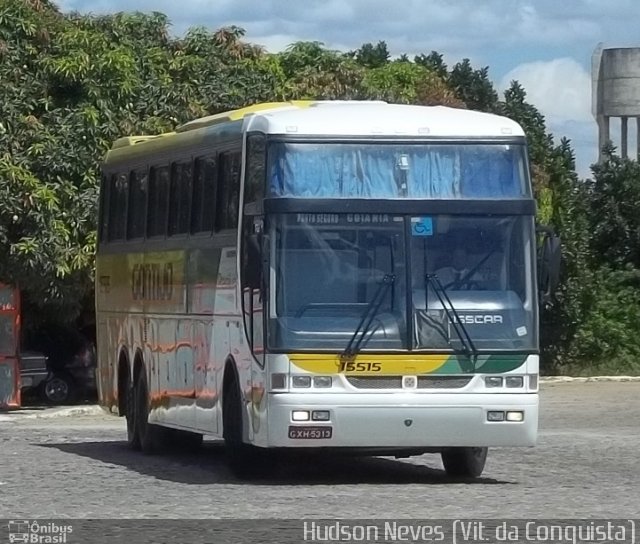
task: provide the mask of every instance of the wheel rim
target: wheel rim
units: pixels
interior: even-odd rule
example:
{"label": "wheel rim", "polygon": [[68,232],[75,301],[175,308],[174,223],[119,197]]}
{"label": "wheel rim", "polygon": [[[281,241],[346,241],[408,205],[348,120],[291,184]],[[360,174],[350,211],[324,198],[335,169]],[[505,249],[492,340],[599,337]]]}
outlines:
{"label": "wheel rim", "polygon": [[69,386],[66,381],[59,378],[54,378],[46,383],[45,388],[45,394],[48,399],[53,402],[62,402],[68,398],[69,390]]}

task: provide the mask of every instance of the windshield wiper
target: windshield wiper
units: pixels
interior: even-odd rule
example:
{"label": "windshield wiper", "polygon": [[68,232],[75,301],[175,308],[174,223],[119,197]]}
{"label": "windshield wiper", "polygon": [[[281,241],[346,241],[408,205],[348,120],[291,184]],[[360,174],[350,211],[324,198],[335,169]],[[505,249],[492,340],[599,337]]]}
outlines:
{"label": "windshield wiper", "polygon": [[460,318],[456,309],[441,282],[436,274],[425,274],[425,280],[427,284],[432,283],[435,293],[443,307],[447,316],[460,340],[465,354],[471,359],[474,370],[478,354],[477,350],[466,328]]}
{"label": "windshield wiper", "polygon": [[388,291],[395,281],[395,274],[385,274],[379,287],[366,309],[358,325],[345,349],[341,354],[341,358],[353,358],[358,352],[364,339],[369,331],[369,329]]}
{"label": "windshield wiper", "polygon": [[445,292],[447,288],[455,287],[459,287],[467,283],[476,273],[480,268],[497,250],[499,246],[497,246],[492,249],[475,265],[463,276],[459,279],[452,282],[445,287],[444,286]]}

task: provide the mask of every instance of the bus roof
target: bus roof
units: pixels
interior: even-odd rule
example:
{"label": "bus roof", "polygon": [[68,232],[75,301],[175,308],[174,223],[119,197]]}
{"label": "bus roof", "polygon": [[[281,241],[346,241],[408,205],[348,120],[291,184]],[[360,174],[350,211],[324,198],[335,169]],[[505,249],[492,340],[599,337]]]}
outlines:
{"label": "bus roof", "polygon": [[287,102],[263,103],[194,120],[179,127],[174,132],[153,136],[130,136],[116,140],[107,156],[106,161],[131,159],[177,145],[185,146],[204,141],[217,134],[257,131],[267,134],[301,136],[374,137],[398,138],[407,137],[430,138],[497,138],[520,137],[525,135],[520,125],[506,117],[469,110],[439,106],[423,106],[392,104],[379,101],[293,101]]}
{"label": "bus roof", "polygon": [[438,106],[423,106],[392,104],[382,102],[346,101],[344,102],[314,102],[303,108],[286,108],[268,111],[253,115],[245,120],[246,130],[258,130],[268,134],[295,134],[317,136],[323,135],[377,137],[411,137],[488,138],[518,136],[525,136],[522,128],[515,122],[505,117],[468,110]]}

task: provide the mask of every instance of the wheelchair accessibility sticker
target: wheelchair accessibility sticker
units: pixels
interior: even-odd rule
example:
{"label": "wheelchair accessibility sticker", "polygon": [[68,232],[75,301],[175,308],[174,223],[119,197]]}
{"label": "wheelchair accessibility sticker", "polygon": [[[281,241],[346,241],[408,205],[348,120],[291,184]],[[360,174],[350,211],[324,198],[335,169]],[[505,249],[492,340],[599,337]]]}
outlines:
{"label": "wheelchair accessibility sticker", "polygon": [[411,217],[411,232],[412,236],[433,236],[433,221],[432,217]]}

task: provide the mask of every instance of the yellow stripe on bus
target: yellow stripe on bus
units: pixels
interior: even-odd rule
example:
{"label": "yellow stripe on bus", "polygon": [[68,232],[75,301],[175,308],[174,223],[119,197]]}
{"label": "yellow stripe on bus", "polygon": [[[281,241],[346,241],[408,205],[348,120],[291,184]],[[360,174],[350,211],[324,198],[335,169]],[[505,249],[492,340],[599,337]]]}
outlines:
{"label": "yellow stripe on bus", "polygon": [[337,354],[293,354],[288,357],[293,365],[301,370],[321,374],[331,374],[342,372],[346,374],[369,375],[415,375],[431,373],[436,371],[446,363],[450,356],[446,354],[425,354],[421,355],[385,354],[374,355],[360,354],[355,357],[344,361]]}
{"label": "yellow stripe on bus", "polygon": [[236,120],[243,119],[247,114],[273,109],[278,109],[286,107],[295,106],[299,108],[304,108],[309,107],[316,102],[315,101],[307,100],[295,100],[287,102],[276,102],[262,103],[220,114],[222,118],[225,116],[232,120]]}

